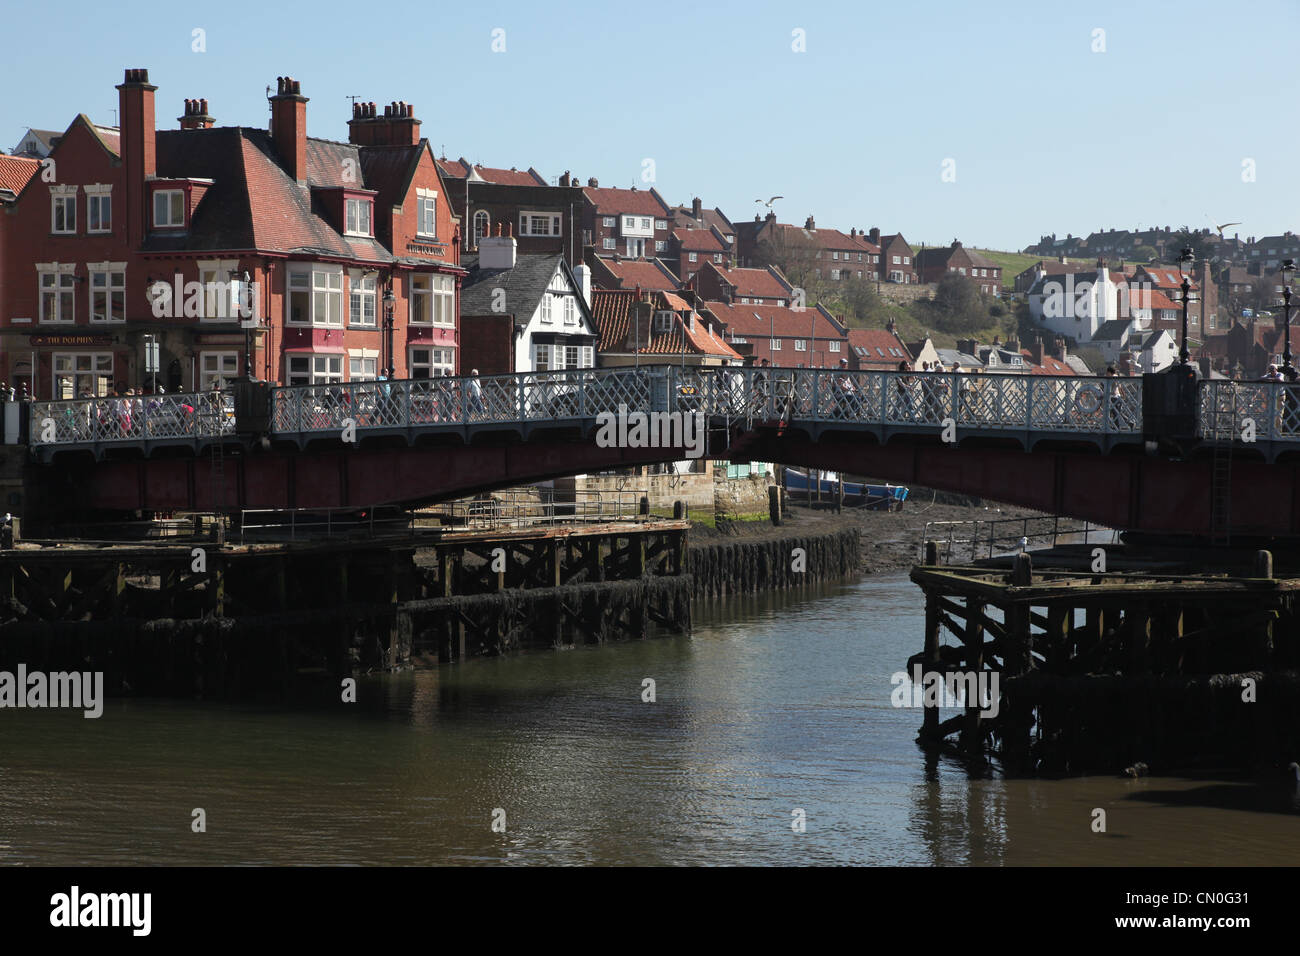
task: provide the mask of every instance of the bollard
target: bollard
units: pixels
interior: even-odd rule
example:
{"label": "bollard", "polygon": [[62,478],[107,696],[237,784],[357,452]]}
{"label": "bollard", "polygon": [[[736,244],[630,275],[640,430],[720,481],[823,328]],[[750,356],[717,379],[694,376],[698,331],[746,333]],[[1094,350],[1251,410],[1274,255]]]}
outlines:
{"label": "bollard", "polygon": [[1012,571],[1012,585],[1017,586],[1029,586],[1032,582],[1032,556],[1024,551],[1015,556]]}
{"label": "bollard", "polygon": [[647,496],[641,496],[639,502],[639,514],[643,516],[649,516],[649,500]]}
{"label": "bollard", "polygon": [[781,509],[780,488],[774,485],[769,487],[769,511],[771,523],[775,526],[780,526],[782,518]]}
{"label": "bollard", "polygon": [[679,500],[675,500],[673,506],[673,518],[676,520],[682,520],[685,514],[685,506],[683,501]]}
{"label": "bollard", "polygon": [[1261,550],[1256,552],[1255,559],[1255,577],[1259,578],[1270,579],[1274,578],[1273,569],[1273,556],[1271,552],[1267,550]]}
{"label": "bollard", "polygon": [[924,564],[927,566],[936,566],[939,564],[938,553],[938,545],[936,541],[932,540],[927,540],[924,546]]}

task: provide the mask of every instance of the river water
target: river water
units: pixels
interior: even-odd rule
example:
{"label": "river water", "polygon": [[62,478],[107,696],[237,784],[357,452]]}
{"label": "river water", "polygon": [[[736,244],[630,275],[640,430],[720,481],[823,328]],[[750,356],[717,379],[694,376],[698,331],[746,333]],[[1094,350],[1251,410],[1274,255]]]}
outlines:
{"label": "river water", "polygon": [[[97,721],[66,711],[0,710],[0,862],[36,864],[1154,864],[1291,864],[1300,839],[1298,799],[1291,784],[1163,778],[971,779],[957,763],[928,763],[914,742],[921,711],[890,706],[891,676],[921,644],[922,595],[900,574],[790,594],[697,605],[695,634],[558,652],[542,652],[360,680],[355,704],[321,700],[276,707],[150,700],[110,700]],[[1106,833],[1092,832],[1095,808],[1106,810]],[[196,808],[204,810],[206,833],[191,829]],[[642,701],[644,679],[654,680],[655,702]],[[794,831],[795,810],[803,810],[804,832]]]}

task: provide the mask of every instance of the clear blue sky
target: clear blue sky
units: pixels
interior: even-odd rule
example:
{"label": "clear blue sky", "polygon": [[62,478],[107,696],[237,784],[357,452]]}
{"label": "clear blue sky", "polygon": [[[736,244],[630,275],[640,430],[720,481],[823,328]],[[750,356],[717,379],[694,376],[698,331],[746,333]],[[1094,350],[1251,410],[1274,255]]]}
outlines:
{"label": "clear blue sky", "polygon": [[[644,159],[654,160],[655,185],[670,203],[688,203],[695,194],[736,220],[753,219],[756,197],[785,196],[774,205],[781,221],[901,231],[911,240],[1019,249],[1043,234],[1240,220],[1242,237],[1300,228],[1296,175],[1300,150],[1294,103],[1300,88],[1300,3],[1290,0],[1235,4],[1200,2],[924,2],[891,10],[876,2],[521,3],[249,3],[239,0],[201,5],[65,0],[57,4],[10,4],[0,145],[11,149],[27,127],[64,128],[79,111],[112,126],[123,67],[147,67],[158,91],[158,122],[172,128],[186,97],[206,97],[219,125],[266,126],[265,87],[284,73],[301,80],[311,135],[344,140],[352,93],[377,102],[411,101],[435,150],[494,166],[535,167],[550,179],[567,170],[605,185],[641,185]],[[206,52],[192,52],[194,28],[206,30]],[[496,28],[505,30],[505,53],[491,51]],[[955,160],[955,182],[941,181],[944,160]],[[796,29],[804,31],[807,52],[792,51]],[[1242,182],[1245,159],[1255,163],[1255,182]],[[1105,52],[1092,52],[1097,28],[1104,30]]]}

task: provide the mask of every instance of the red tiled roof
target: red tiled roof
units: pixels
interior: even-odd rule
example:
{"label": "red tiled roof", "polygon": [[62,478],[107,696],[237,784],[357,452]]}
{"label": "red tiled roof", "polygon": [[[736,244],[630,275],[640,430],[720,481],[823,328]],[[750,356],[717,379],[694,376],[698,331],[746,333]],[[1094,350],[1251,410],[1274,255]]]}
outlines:
{"label": "red tiled roof", "polygon": [[663,219],[671,218],[671,209],[659,199],[653,190],[647,191],[631,189],[592,187],[584,187],[584,193],[602,215],[632,214]]}
{"label": "red tiled roof", "polygon": [[711,230],[701,229],[679,229],[673,232],[674,238],[680,243],[682,251],[689,251],[715,253],[724,251],[724,247]]}
{"label": "red tiled roof", "polygon": [[[677,319],[669,332],[656,331],[653,322],[648,340],[635,350],[640,354],[656,355],[693,354],[737,360],[742,357],[721,338],[711,335],[703,322],[696,319],[688,329],[678,311],[691,311],[688,303],[671,293],[658,293],[651,299],[657,311],[672,309]],[[626,353],[632,350],[628,345],[632,311],[637,301],[635,290],[592,290],[592,311],[600,336],[598,350],[602,352]]]}
{"label": "red tiled roof", "polygon": [[712,268],[734,287],[734,297],[789,299],[792,291],[767,269],[749,268],[741,268],[729,269],[709,262],[704,268]]}
{"label": "red tiled roof", "polygon": [[1031,375],[1050,376],[1072,376],[1076,373],[1072,368],[1059,360],[1049,355],[1043,355],[1041,365],[1035,364],[1030,349],[1020,349],[1021,354],[1029,366]]}
{"label": "red tiled roof", "polygon": [[[895,334],[883,329],[849,329],[848,334],[849,345],[860,365],[867,366],[876,365],[894,368],[903,360],[911,361],[912,357],[906,346]],[[891,349],[902,351],[902,356],[892,354]],[[865,350],[866,354],[859,353],[859,349]]]}
{"label": "red tiled roof", "polygon": [[[1154,284],[1160,288],[1181,288],[1182,279],[1176,267],[1150,266],[1142,266],[1141,272],[1150,276]],[[1191,288],[1195,290],[1198,286],[1195,280],[1191,278]]]}
{"label": "red tiled roof", "polygon": [[647,291],[677,290],[681,288],[681,282],[655,260],[620,260],[608,259],[601,257],[600,262],[619,280],[621,288],[630,290],[638,287]]}
{"label": "red tiled roof", "polygon": [[473,168],[487,182],[496,184],[520,186],[547,186],[547,182],[534,170],[520,171],[514,168],[510,169],[500,169],[477,165]]}
{"label": "red tiled roof", "polygon": [[0,155],[0,190],[8,190],[15,194],[19,193],[36,174],[40,168],[39,160],[7,155]]}
{"label": "red tiled roof", "polygon": [[734,302],[730,305],[720,302],[706,302],[703,306],[725,325],[728,333],[748,337],[764,337],[774,333],[779,337],[800,337],[807,338],[810,334],[821,339],[829,338],[843,340],[843,335],[818,310],[807,308],[797,311],[788,306],[742,304]]}
{"label": "red tiled roof", "polygon": [[468,177],[468,166],[464,163],[458,160],[450,160],[443,158],[435,161],[441,173],[449,178],[462,179]]}

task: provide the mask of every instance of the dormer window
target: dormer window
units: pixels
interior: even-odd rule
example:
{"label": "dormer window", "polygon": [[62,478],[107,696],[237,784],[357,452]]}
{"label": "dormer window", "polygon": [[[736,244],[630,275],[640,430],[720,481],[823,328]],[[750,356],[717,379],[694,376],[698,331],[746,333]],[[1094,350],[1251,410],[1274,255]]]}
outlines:
{"label": "dormer window", "polygon": [[345,222],[345,233],[349,235],[364,236],[369,237],[373,235],[372,220],[373,201],[369,199],[346,199],[345,204],[346,217]]}
{"label": "dormer window", "polygon": [[153,209],[153,224],[155,228],[183,228],[185,224],[185,208],[184,191],[177,189],[159,189],[154,192]]}
{"label": "dormer window", "polygon": [[666,333],[672,331],[674,323],[674,313],[671,311],[660,311],[655,314],[654,330],[659,333]]}

